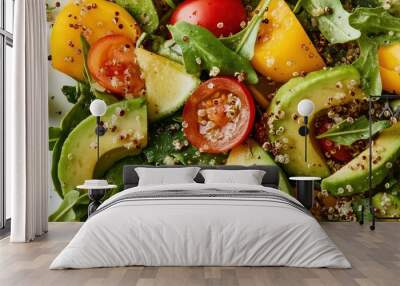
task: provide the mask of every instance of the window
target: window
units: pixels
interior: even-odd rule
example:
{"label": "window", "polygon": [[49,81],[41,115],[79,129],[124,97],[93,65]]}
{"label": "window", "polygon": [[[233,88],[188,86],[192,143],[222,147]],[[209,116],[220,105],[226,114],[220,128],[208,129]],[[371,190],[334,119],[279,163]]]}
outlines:
{"label": "window", "polygon": [[13,63],[12,54],[13,42],[14,0],[0,0],[0,78],[1,86],[0,91],[0,230],[0,236],[9,230],[9,225],[11,213],[10,210],[10,194],[5,190],[4,183],[4,135],[5,119],[4,112],[5,98],[10,96],[12,86],[10,85],[11,81],[11,70]]}

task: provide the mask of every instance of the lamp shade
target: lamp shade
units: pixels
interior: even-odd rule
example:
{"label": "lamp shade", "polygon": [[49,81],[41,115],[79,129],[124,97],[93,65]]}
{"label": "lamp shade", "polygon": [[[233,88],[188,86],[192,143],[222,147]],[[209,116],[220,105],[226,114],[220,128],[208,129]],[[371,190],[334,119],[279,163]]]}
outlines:
{"label": "lamp shade", "polygon": [[302,116],[309,116],[314,110],[314,106],[315,108],[313,101],[312,101],[308,99],[304,99],[299,102],[297,107],[298,111],[298,113]]}
{"label": "lamp shade", "polygon": [[106,104],[103,100],[97,99],[96,99],[92,101],[90,105],[90,111],[93,116],[103,116],[105,113],[107,109],[107,105]]}

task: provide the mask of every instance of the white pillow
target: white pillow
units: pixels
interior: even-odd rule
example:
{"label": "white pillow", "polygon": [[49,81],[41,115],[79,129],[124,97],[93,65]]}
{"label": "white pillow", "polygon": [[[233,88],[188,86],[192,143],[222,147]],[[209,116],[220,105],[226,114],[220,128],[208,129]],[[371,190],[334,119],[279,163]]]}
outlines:
{"label": "white pillow", "polygon": [[138,167],[134,169],[138,175],[139,179],[138,185],[141,186],[155,185],[174,184],[195,183],[194,179],[198,173],[200,169],[199,167],[194,167],[172,168],[154,168],[142,167]]}
{"label": "white pillow", "polygon": [[260,170],[225,170],[207,169],[200,171],[200,172],[204,178],[206,184],[213,183],[229,183],[240,184],[257,185],[261,185],[264,176],[267,172]]}

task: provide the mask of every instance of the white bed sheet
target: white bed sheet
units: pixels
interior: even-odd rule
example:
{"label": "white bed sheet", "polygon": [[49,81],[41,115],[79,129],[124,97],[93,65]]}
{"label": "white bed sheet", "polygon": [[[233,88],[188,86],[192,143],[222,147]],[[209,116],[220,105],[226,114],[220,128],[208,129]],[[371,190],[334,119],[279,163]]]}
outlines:
{"label": "white bed sheet", "polygon": [[156,266],[277,266],[351,268],[350,263],[327,235],[316,220],[310,215],[290,205],[256,198],[170,198],[123,201],[113,205],[116,200],[133,192],[173,190],[202,190],[210,188],[220,190],[261,190],[297,201],[291,197],[275,189],[255,185],[205,184],[189,184],[137,187],[123,191],[104,202],[100,208],[111,205],[92,217],[86,222],[68,245],[51,264],[50,269],[108,267],[135,265]]}

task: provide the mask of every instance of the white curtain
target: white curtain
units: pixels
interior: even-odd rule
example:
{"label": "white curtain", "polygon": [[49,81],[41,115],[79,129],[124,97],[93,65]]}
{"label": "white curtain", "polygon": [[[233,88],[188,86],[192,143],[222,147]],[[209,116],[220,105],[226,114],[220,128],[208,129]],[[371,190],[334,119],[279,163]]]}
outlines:
{"label": "white curtain", "polygon": [[15,4],[14,33],[14,49],[13,94],[6,99],[6,187],[11,189],[12,196],[11,219],[11,233],[10,242],[27,242],[32,240],[46,232],[48,225],[47,199],[48,183],[48,99],[47,46],[47,34],[45,0],[17,0]]}

